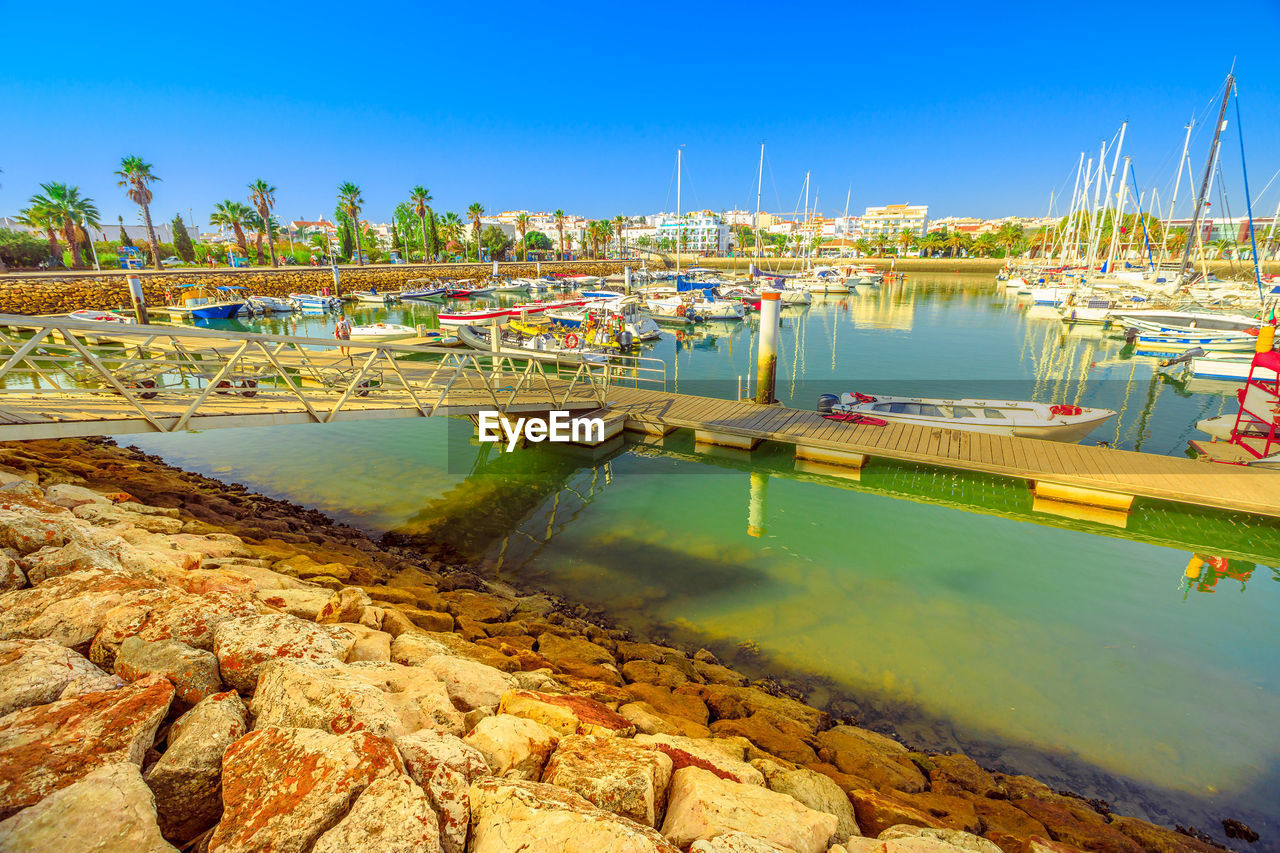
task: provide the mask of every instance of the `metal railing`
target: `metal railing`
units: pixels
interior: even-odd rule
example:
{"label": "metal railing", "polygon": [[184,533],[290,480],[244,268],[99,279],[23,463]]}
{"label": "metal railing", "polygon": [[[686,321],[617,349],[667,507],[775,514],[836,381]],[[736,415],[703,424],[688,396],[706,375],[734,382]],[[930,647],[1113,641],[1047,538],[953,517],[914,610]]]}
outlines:
{"label": "metal railing", "polygon": [[[656,359],[623,356],[600,363],[560,354],[517,355],[389,342],[362,342],[235,332],[167,325],[140,325],[5,315],[0,317],[0,437],[119,432],[121,421],[143,421],[127,431],[174,431],[205,426],[308,422],[326,423],[345,418],[469,414],[484,410],[588,409],[603,407],[609,385],[644,383],[665,387],[665,364]],[[52,430],[50,424],[80,423],[76,430]]]}

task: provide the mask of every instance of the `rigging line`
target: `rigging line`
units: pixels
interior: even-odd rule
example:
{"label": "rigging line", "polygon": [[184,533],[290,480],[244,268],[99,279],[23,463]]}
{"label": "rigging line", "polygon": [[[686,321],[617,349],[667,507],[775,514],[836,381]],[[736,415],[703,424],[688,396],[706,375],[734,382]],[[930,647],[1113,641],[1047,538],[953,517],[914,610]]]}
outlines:
{"label": "rigging line", "polygon": [[667,193],[663,208],[665,210],[669,210],[673,186],[674,186],[676,178],[676,170],[679,166],[674,164],[670,180],[668,186]]}
{"label": "rigging line", "polygon": [[771,161],[766,148],[765,158],[765,162],[768,169],[772,187],[775,195],[775,210],[780,212],[782,207],[776,183],[776,177],[772,171]]}

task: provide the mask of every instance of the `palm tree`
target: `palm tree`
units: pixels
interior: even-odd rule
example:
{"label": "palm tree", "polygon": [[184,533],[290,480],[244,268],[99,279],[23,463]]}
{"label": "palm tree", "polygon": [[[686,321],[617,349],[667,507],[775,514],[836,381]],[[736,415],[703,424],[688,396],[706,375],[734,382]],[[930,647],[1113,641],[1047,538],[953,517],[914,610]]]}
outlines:
{"label": "palm tree", "polygon": [[890,238],[883,233],[875,235],[872,242],[875,248],[877,257],[883,257],[885,251],[890,244]]}
{"label": "palm tree", "polygon": [[565,253],[565,242],[564,229],[567,218],[565,212],[561,209],[556,209],[553,214],[556,228],[558,233],[560,252],[560,259],[563,260]]}
{"label": "palm tree", "polygon": [[359,265],[363,265],[363,248],[360,235],[359,216],[363,203],[360,188],[350,182],[344,182],[337,188],[339,207],[350,220],[350,226],[355,242],[355,253]]}
{"label": "palm tree", "polygon": [[[279,267],[271,235],[271,218],[276,188],[259,179],[248,185],[250,192],[250,201],[255,208],[268,236],[268,245],[272,267]],[[257,250],[260,263],[262,256],[262,230],[257,231]]]}
{"label": "palm tree", "polygon": [[480,250],[481,218],[484,214],[484,206],[478,202],[470,204],[467,210],[467,215],[471,221],[476,245],[477,256],[477,260],[481,259]]}
{"label": "palm tree", "polygon": [[1169,256],[1180,254],[1185,247],[1188,237],[1188,232],[1186,228],[1174,228],[1168,235],[1167,240],[1168,252]]}
{"label": "palm tree", "polygon": [[522,251],[522,260],[527,262],[528,249],[525,243],[525,239],[531,220],[529,213],[521,212],[516,216],[516,226],[520,235],[520,243]]}
{"label": "palm tree", "polygon": [[34,202],[30,207],[20,211],[17,218],[20,223],[34,230],[44,232],[49,243],[49,260],[51,264],[62,265],[62,252],[58,241],[57,230],[60,223],[50,209]]}
{"label": "palm tree", "polygon": [[84,267],[80,247],[81,243],[79,236],[82,221],[97,227],[99,213],[92,200],[81,196],[78,187],[56,182],[40,184],[43,193],[32,196],[28,203],[51,225],[59,226],[71,252],[73,267],[79,269]]}
{"label": "palm tree", "polygon": [[623,232],[626,221],[625,217],[621,215],[616,215],[612,221],[612,227],[617,240],[617,248],[620,256],[623,251],[623,242],[622,240]]}
{"label": "palm tree", "polygon": [[967,248],[970,243],[970,238],[968,234],[958,230],[947,235],[947,244],[951,251],[951,257],[958,258],[961,250]]}
{"label": "palm tree", "polygon": [[1236,242],[1228,238],[1223,238],[1212,241],[1211,245],[1215,247],[1218,251],[1219,259],[1227,259],[1236,247]]}
{"label": "palm tree", "polygon": [[907,249],[912,246],[916,239],[916,235],[910,228],[904,228],[897,236],[897,242],[900,250],[898,255],[905,255]]}
{"label": "palm tree", "polygon": [[152,165],[143,161],[141,157],[134,155],[122,157],[119,170],[114,173],[119,178],[118,187],[128,187],[127,194],[130,199],[141,207],[153,257],[153,264],[156,270],[161,270],[162,266],[157,247],[158,243],[154,229],[149,208],[153,195],[149,183],[161,180],[151,172]]}
{"label": "palm tree", "polygon": [[460,216],[454,212],[447,212],[440,218],[439,231],[447,243],[461,243],[464,232],[464,223]]}
{"label": "palm tree", "polygon": [[243,203],[231,200],[224,200],[214,205],[215,209],[210,218],[210,224],[222,228],[231,228],[235,236],[236,241],[242,254],[248,258],[247,244],[244,230],[245,226],[250,224],[256,215],[255,211]]}
{"label": "palm tree", "polygon": [[1019,225],[1012,223],[1007,223],[999,229],[996,235],[997,242],[1006,250],[1006,257],[1011,257],[1015,249],[1021,242],[1023,238],[1023,229]]}
{"label": "palm tree", "polygon": [[422,232],[423,244],[423,263],[427,261],[429,243],[427,235],[427,216],[430,211],[429,204],[433,199],[429,191],[419,184],[412,189],[409,200],[414,213],[419,217]]}

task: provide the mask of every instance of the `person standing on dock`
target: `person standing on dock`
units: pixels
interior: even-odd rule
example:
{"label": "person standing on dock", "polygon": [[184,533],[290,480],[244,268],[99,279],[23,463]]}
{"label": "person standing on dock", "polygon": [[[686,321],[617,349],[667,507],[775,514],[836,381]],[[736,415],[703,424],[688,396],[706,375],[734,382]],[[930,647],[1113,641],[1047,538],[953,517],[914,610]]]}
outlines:
{"label": "person standing on dock", "polygon": [[[345,343],[350,340],[352,328],[350,322],[343,312],[338,317],[335,327],[334,333],[335,339]],[[340,351],[342,355],[350,360],[349,347],[340,344]]]}

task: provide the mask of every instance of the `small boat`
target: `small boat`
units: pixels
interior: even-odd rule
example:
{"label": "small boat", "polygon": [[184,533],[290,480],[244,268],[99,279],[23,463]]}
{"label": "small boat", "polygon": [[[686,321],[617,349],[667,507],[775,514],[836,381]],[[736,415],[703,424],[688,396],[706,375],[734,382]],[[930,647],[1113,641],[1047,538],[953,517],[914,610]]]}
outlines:
{"label": "small boat", "polygon": [[498,280],[492,286],[492,292],[521,292],[528,289],[528,281],[524,279],[511,279],[507,280]]}
{"label": "small boat", "polygon": [[66,315],[67,319],[79,321],[125,324],[131,324],[135,322],[134,318],[129,317],[125,315],[110,311],[86,310],[77,310]]}
{"label": "small boat", "polygon": [[440,285],[422,285],[401,290],[399,296],[400,300],[420,300],[435,299],[444,296],[447,291],[447,287]]}
{"label": "small boat", "polygon": [[566,276],[561,279],[563,284],[579,288],[586,287],[594,287],[602,283],[603,279],[597,276],[579,274]]}
{"label": "small boat", "polygon": [[441,326],[457,326],[487,324],[496,319],[503,320],[511,316],[511,308],[496,308],[489,310],[462,312],[441,312],[437,314],[437,320]]}
{"label": "small boat", "polygon": [[417,332],[414,328],[398,324],[380,323],[367,324],[352,326],[350,340],[355,341],[363,341],[370,342],[399,340],[417,336]]}
{"label": "small boat", "polygon": [[379,292],[375,290],[358,290],[351,292],[350,296],[356,301],[365,304],[378,304],[385,305],[396,301],[396,294],[393,292]]}
{"label": "small boat", "polygon": [[1185,312],[1150,310],[1112,312],[1112,317],[1125,325],[1143,332],[1196,334],[1206,336],[1222,334],[1235,335],[1258,330],[1261,321],[1254,317],[1206,312]]}
{"label": "small boat", "polygon": [[741,302],[734,300],[715,300],[697,299],[687,302],[681,297],[672,297],[650,301],[649,306],[651,313],[670,315],[686,314],[693,312],[698,320],[743,320],[746,312]]}
{"label": "small boat", "polygon": [[252,295],[248,297],[248,301],[256,307],[260,313],[266,314],[283,313],[291,313],[297,310],[296,305],[291,299],[277,297]]}
{"label": "small boat", "polygon": [[223,286],[210,287],[199,285],[182,285],[183,288],[195,288],[195,295],[184,298],[182,303],[160,309],[172,316],[202,320],[233,318],[247,306],[246,300],[235,296],[236,292],[244,289],[239,287]]}
{"label": "small boat", "polygon": [[340,304],[336,298],[317,294],[295,292],[289,294],[289,298],[294,301],[304,313],[321,313],[331,310],[335,310]]}
{"label": "small boat", "polygon": [[[569,340],[561,344],[551,333],[544,333],[531,337],[512,331],[504,331],[499,334],[498,354],[532,357],[538,360],[604,363],[608,361],[607,355],[577,346],[568,346]],[[457,336],[467,347],[488,352],[492,351],[489,327],[458,326]]]}
{"label": "small boat", "polygon": [[1069,442],[1078,442],[1116,413],[1108,409],[1038,403],[1027,401],[1007,401],[972,399],[935,399],[846,393],[839,395],[824,394],[819,399],[817,410],[823,413],[863,414],[891,421],[956,430]]}

